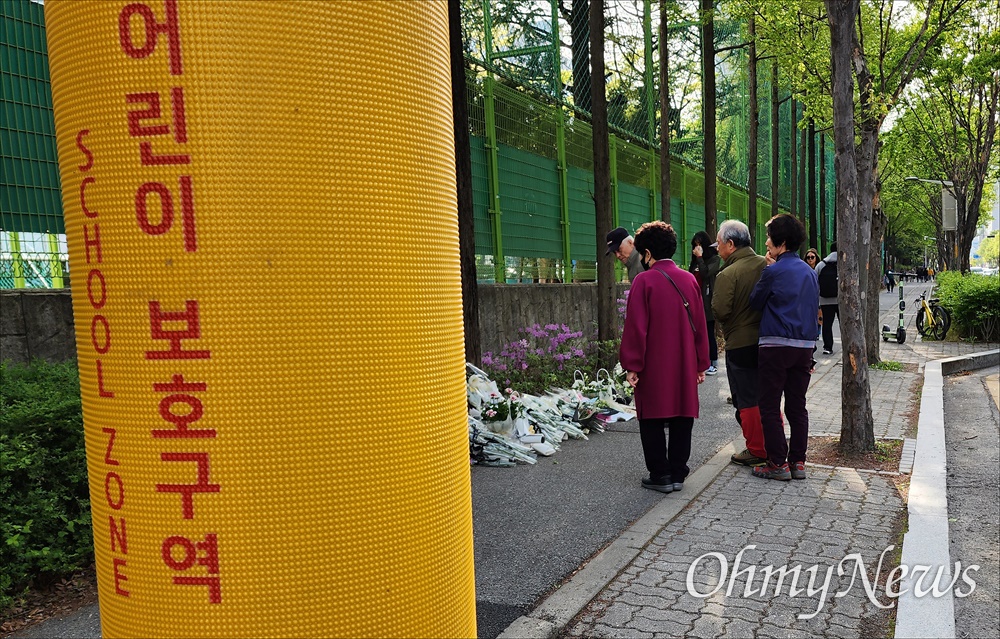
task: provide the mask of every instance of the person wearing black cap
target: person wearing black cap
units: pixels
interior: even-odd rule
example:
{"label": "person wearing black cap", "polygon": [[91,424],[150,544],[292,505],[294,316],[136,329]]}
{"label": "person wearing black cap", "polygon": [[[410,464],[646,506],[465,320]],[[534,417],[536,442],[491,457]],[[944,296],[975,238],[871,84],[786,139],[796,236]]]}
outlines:
{"label": "person wearing black cap", "polygon": [[614,253],[617,259],[623,263],[627,270],[630,283],[634,281],[635,277],[644,270],[641,263],[641,256],[638,252],[634,250],[634,243],[633,239],[625,228],[621,227],[617,227],[606,235],[607,244],[607,250],[606,255]]}

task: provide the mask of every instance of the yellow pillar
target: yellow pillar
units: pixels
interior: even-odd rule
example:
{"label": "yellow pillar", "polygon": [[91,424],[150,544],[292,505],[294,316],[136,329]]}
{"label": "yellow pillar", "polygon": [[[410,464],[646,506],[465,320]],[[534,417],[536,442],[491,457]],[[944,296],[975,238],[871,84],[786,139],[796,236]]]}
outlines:
{"label": "yellow pillar", "polygon": [[45,9],[83,398],[103,633],[108,637],[389,636],[472,636],[476,629],[462,322],[446,2],[341,2],[121,0],[98,2],[47,0]]}

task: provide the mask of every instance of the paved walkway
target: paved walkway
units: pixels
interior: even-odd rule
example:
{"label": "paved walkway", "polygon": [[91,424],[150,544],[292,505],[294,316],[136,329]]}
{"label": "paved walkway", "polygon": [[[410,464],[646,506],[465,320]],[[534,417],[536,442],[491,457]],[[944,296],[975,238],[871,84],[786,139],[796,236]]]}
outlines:
{"label": "paved walkway", "polygon": [[[747,468],[728,466],[642,549],[640,553],[586,607],[563,631],[563,636],[624,637],[827,637],[887,636],[891,615],[871,600],[853,560],[843,561],[845,575],[837,576],[837,568],[847,555],[857,553],[870,580],[884,554],[886,563],[898,562],[905,503],[892,475],[852,470],[809,467],[807,481],[778,482],[754,479]],[[908,285],[905,291],[907,339],[904,344],[883,343],[882,359],[920,365],[917,372],[869,370],[876,438],[901,438],[911,434],[919,406],[924,361],[996,348],[995,344],[968,344],[957,342],[923,342],[915,332],[913,300],[930,285]],[[812,435],[839,435],[841,418],[841,347],[838,339],[833,355],[821,355],[808,395]],[[814,589],[790,596],[791,572],[779,588],[776,571],[764,587],[766,566],[803,571],[794,586],[805,590],[815,566]],[[898,294],[882,293],[880,303],[884,324],[898,326]],[[873,596],[885,604],[884,590],[879,586]]]}

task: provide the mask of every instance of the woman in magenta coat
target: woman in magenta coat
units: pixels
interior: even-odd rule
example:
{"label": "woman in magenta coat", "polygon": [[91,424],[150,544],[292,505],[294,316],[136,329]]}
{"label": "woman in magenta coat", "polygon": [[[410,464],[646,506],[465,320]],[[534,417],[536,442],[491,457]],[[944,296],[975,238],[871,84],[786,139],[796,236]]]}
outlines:
{"label": "woman in magenta coat", "polygon": [[[698,385],[702,383],[709,365],[706,323],[700,289],[693,275],[677,267],[671,259],[677,247],[677,236],[670,225],[657,221],[644,224],[635,236],[634,249],[640,253],[643,266],[647,269],[632,281],[619,357],[623,369],[627,371],[627,380],[635,389],[635,399],[644,456],[649,476],[642,480],[643,487],[666,493],[681,490],[689,470],[687,463],[690,455],[693,420],[699,415]],[[670,431],[668,448],[665,427]]]}

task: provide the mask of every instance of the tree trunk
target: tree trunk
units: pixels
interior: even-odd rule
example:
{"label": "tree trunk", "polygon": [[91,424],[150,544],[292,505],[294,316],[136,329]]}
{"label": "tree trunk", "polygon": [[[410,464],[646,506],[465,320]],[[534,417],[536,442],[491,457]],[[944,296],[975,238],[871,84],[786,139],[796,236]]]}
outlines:
{"label": "tree trunk", "polygon": [[748,181],[748,225],[751,236],[751,247],[756,237],[757,221],[758,164],[759,111],[758,98],[758,83],[755,16],[751,15],[749,19],[749,97],[750,103]]}
{"label": "tree trunk", "polygon": [[828,218],[826,188],[826,183],[825,138],[825,134],[820,134],[819,159],[819,191],[820,195],[819,204],[819,246],[817,247],[822,258],[828,253],[828,243],[827,232]]}
{"label": "tree trunk", "polygon": [[572,9],[569,17],[571,41],[572,73],[572,89],[574,105],[588,114],[592,113],[591,102],[591,69],[589,31],[589,0],[572,0]]}
{"label": "tree trunk", "polygon": [[877,206],[873,212],[871,234],[871,247],[868,276],[866,284],[868,304],[865,308],[865,335],[866,353],[869,366],[881,362],[880,353],[880,347],[882,342],[879,303],[883,275],[882,262],[882,241],[886,224],[886,216]]}
{"label": "tree trunk", "polygon": [[789,138],[790,162],[789,188],[790,196],[790,213],[795,217],[799,218],[798,203],[798,194],[797,141],[797,103],[794,99],[790,99],[790,106]]}
{"label": "tree trunk", "polygon": [[[807,130],[803,128],[799,132],[799,136],[800,140],[798,152],[799,162],[798,192],[799,198],[798,208],[799,214],[799,219],[804,228],[808,228],[808,222],[809,218],[807,208],[807,168],[809,165],[806,151],[807,149]],[[804,255],[805,247],[802,247],[799,254]]]}
{"label": "tree trunk", "polygon": [[668,67],[669,31],[667,8],[667,0],[660,0],[659,48],[660,78],[660,149],[659,153],[660,165],[661,219],[669,225],[671,218],[671,175],[670,152],[669,95],[669,71]]}
{"label": "tree trunk", "polygon": [[775,59],[772,63],[771,74],[771,201],[771,215],[777,215],[780,209],[779,191],[780,173],[780,117],[778,79],[778,63]]}
{"label": "tree trunk", "polygon": [[465,64],[462,37],[460,0],[448,0],[450,60],[451,69],[457,191],[457,206],[465,349],[466,360],[476,365],[481,362],[481,340],[479,324],[479,307],[475,252],[474,219],[470,135],[467,102]]}
{"label": "tree trunk", "polygon": [[858,221],[858,177],[854,140],[854,113],[852,63],[852,48],[855,23],[860,0],[824,0],[831,31],[831,47],[836,181],[838,196],[837,204],[839,295],[839,305],[843,351],[842,403],[843,407],[840,446],[842,453],[850,455],[875,449],[868,370],[864,346],[864,336],[860,305],[859,266],[857,253]]}
{"label": "tree trunk", "polygon": [[714,36],[714,0],[701,0],[702,22],[701,37],[702,51],[703,105],[703,130],[704,134],[703,155],[705,186],[705,229],[710,237],[715,237],[717,230],[717,155],[716,132],[716,82]]}
{"label": "tree trunk", "polygon": [[[617,335],[615,302],[614,255],[605,255],[606,236],[613,228],[610,180],[610,160],[605,82],[604,51],[604,13],[602,0],[596,0],[591,4],[589,13],[591,60],[592,67],[591,80],[592,129],[594,170],[594,191],[597,241],[598,313],[598,340],[603,341],[613,340]],[[613,366],[613,362],[605,361],[602,365]]]}
{"label": "tree trunk", "polygon": [[818,249],[817,243],[818,239],[816,176],[817,170],[815,135],[815,122],[810,118],[808,128],[807,147],[808,167],[807,174],[808,178],[807,191],[808,195],[809,245]]}

